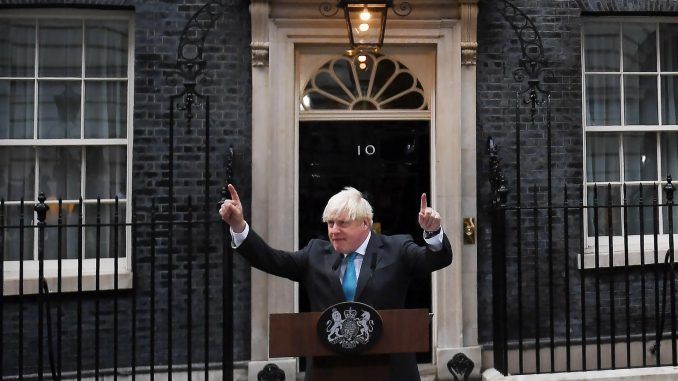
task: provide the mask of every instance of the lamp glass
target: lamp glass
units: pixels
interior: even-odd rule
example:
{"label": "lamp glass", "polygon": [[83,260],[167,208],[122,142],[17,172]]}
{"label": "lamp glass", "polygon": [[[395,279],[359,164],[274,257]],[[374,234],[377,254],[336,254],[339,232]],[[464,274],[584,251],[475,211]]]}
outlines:
{"label": "lamp glass", "polygon": [[[383,33],[382,24],[386,16],[387,6],[384,4],[348,4],[346,10],[348,17],[349,25],[355,46],[358,48],[362,46],[373,47],[379,47],[383,41]],[[368,18],[366,12],[370,14]]]}

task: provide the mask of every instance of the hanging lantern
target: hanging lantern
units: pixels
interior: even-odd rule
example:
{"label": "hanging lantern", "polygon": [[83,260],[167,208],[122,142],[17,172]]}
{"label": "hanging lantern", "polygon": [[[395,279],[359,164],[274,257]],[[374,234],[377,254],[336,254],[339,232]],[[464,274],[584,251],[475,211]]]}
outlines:
{"label": "hanging lantern", "polygon": [[376,0],[368,2],[357,0],[341,0],[334,6],[327,2],[320,4],[320,11],[324,16],[329,17],[335,16],[339,9],[343,10],[350,44],[350,49],[347,53],[350,55],[355,55],[359,53],[375,53],[379,51],[383,44],[385,34],[387,17],[389,8],[398,16],[407,16],[411,11],[411,6],[409,2],[401,2],[394,7],[393,0]]}
{"label": "hanging lantern", "polygon": [[359,1],[349,0],[341,0],[336,7],[343,9],[351,48],[355,52],[377,52],[382,47],[385,33],[387,14],[388,9],[392,7],[393,3],[392,0],[373,1],[368,3]]}

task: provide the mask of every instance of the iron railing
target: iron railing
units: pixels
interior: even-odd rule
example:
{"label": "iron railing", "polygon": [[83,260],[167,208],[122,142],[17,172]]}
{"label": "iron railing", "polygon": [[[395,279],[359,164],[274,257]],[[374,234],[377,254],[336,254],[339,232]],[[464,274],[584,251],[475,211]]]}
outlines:
{"label": "iron railing", "polygon": [[[133,200],[68,201],[68,206],[61,200],[41,194],[37,201],[0,201],[0,260],[0,289],[0,377],[16,379],[73,379],[128,376],[133,380],[141,373],[170,379],[179,371],[191,380],[197,372],[205,373],[200,378],[214,378],[212,371],[221,371],[222,380],[231,380],[233,373],[233,256],[226,227],[217,214],[218,187],[212,177],[216,172],[211,166],[216,156],[227,171],[218,184],[233,182],[233,147],[222,153],[215,153],[210,145],[210,97],[202,93],[198,83],[204,83],[207,62],[203,54],[206,37],[223,14],[235,7],[219,0],[209,0],[187,21],[178,43],[176,67],[169,71],[168,83],[176,89],[176,95],[166,95],[169,99],[166,162],[159,183],[167,186],[149,189],[136,181],[132,187],[136,192]],[[85,207],[95,208],[96,214],[85,214]],[[220,190],[222,201],[228,196],[225,187]],[[188,173],[187,178],[175,178],[175,173]],[[191,155],[184,155],[189,144]]]}
{"label": "iron railing", "polygon": [[[150,208],[136,208],[131,214],[131,222],[126,222],[122,204],[116,199],[110,219],[104,221],[100,199],[96,205],[97,213],[92,221],[84,222],[84,205],[81,199],[72,212],[77,214],[77,224],[66,223],[64,216],[66,210],[61,200],[51,203],[41,194],[31,215],[19,214],[19,221],[8,221],[6,201],[0,201],[0,258],[5,258],[8,239],[20,238],[18,272],[7,268],[11,262],[0,261],[0,289],[4,296],[0,300],[0,374],[5,378],[50,378],[55,379],[111,376],[149,374],[152,380],[158,372],[171,379],[174,372],[187,372],[189,380],[193,372],[202,371],[207,379],[210,370],[222,369],[224,381],[232,378],[232,255],[229,237],[212,204],[203,220],[203,210],[194,207],[193,197],[189,196],[176,206],[184,211],[180,219],[170,221],[168,213],[159,211],[154,202]],[[68,252],[65,242],[69,233],[76,231],[77,246]],[[36,247],[29,252],[23,244],[25,237],[35,235]],[[44,259],[49,245],[56,246],[56,258]],[[58,215],[56,224],[46,224],[48,212]],[[94,231],[95,241],[88,241],[87,230]],[[94,248],[94,252],[83,250],[83,244]],[[27,268],[37,264],[37,273]],[[101,235],[109,235],[110,241],[103,240]],[[197,356],[194,348],[204,348]],[[202,278],[202,283],[195,282],[193,277]],[[18,285],[10,290],[6,284]],[[130,266],[119,266],[126,261]],[[127,247],[132,250],[118,250]]]}
{"label": "iron railing", "polygon": [[[511,185],[505,175],[497,144],[492,137],[488,139],[490,183],[492,191],[490,214],[491,224],[493,327],[492,343],[494,367],[506,374],[546,373],[668,365],[677,365],[674,239],[674,186],[670,175],[659,183],[633,183],[635,194],[631,199],[627,184],[587,184],[557,180],[569,171],[561,167],[554,169],[552,91],[558,84],[546,58],[544,46],[536,25],[525,13],[507,0],[499,0],[496,11],[513,30],[521,48],[521,56],[514,69],[515,106],[507,119],[513,119],[514,139],[504,134],[504,142],[511,147]],[[527,163],[522,155],[535,155],[538,151],[544,159]],[[570,176],[582,177],[571,170]],[[531,147],[522,147],[527,140]]]}
{"label": "iron railing", "polygon": [[[663,184],[637,185],[640,197],[634,202],[629,201],[627,185],[621,185],[621,201],[614,199],[611,184],[589,186],[563,184],[561,202],[553,202],[551,197],[545,197],[536,185],[530,188],[529,200],[507,202],[508,190],[498,157],[497,146],[491,138],[488,143],[492,172],[491,181],[494,194],[492,220],[493,298],[493,343],[495,367],[505,373],[535,373],[626,368],[667,365],[678,366],[676,332],[676,297],[674,247],[674,218],[676,211],[674,203],[674,186],[670,175]],[[659,187],[663,193],[662,202],[658,197]]]}

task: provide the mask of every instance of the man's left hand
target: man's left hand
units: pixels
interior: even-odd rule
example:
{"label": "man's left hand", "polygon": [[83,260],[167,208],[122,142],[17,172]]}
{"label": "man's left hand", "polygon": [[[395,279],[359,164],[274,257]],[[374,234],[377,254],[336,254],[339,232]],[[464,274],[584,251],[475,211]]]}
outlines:
{"label": "man's left hand", "polygon": [[439,213],[432,208],[427,206],[427,198],[424,192],[421,197],[420,211],[418,215],[418,221],[420,226],[423,230],[431,232],[439,229],[441,225],[441,218]]}

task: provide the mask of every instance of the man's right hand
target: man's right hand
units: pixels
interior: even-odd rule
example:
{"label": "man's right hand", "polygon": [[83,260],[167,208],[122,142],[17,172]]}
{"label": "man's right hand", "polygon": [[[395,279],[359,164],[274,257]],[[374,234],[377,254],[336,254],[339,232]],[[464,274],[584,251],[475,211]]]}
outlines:
{"label": "man's right hand", "polygon": [[243,208],[237,192],[232,184],[228,184],[228,190],[230,194],[230,200],[225,200],[221,206],[219,212],[224,222],[230,226],[234,233],[240,233],[244,231],[246,224],[244,218]]}

